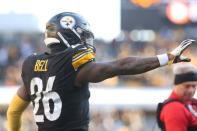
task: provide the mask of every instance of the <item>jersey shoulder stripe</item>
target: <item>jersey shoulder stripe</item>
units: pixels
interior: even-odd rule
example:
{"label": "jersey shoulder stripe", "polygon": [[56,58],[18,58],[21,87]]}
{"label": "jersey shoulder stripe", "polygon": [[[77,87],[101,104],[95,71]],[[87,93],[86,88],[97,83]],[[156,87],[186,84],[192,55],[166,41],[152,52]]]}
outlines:
{"label": "jersey shoulder stripe", "polygon": [[95,51],[96,51],[94,47],[92,46],[85,45],[81,45],[79,46],[74,49],[74,53],[72,57],[72,65],[75,70],[76,70],[83,65],[91,61],[94,61],[95,59]]}
{"label": "jersey shoulder stripe", "polygon": [[94,51],[90,48],[83,50],[80,52],[79,52],[73,56],[73,60],[74,59],[79,56],[85,53],[89,52],[93,52]]}
{"label": "jersey shoulder stripe", "polygon": [[95,53],[94,48],[91,48],[87,46],[82,46],[78,47],[75,51],[75,53],[72,58],[72,65],[75,70],[77,70],[80,66],[84,65],[84,64],[89,62],[95,60]]}
{"label": "jersey shoulder stripe", "polygon": [[94,54],[93,50],[86,50],[88,51],[84,51],[80,53],[79,53],[72,58],[72,61],[75,61],[81,58],[87,54]]}
{"label": "jersey shoulder stripe", "polygon": [[76,59],[73,59],[72,64],[75,70],[77,70],[80,66],[84,65],[84,64],[94,60],[95,59],[95,55],[92,53],[86,53],[82,55]]}

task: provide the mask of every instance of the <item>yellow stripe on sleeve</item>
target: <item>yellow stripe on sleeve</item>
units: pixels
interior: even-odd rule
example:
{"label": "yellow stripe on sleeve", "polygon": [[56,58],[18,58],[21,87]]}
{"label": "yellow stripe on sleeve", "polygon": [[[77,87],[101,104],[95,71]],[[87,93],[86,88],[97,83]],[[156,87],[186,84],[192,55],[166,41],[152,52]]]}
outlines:
{"label": "yellow stripe on sleeve", "polygon": [[93,60],[94,58],[95,60],[95,56],[94,53],[88,53],[86,54],[79,58],[80,59],[73,60],[72,64],[75,70],[76,70],[82,65]]}
{"label": "yellow stripe on sleeve", "polygon": [[88,52],[92,52],[94,51],[90,48],[87,49],[74,55],[73,58],[75,58],[79,56],[84,53]]}

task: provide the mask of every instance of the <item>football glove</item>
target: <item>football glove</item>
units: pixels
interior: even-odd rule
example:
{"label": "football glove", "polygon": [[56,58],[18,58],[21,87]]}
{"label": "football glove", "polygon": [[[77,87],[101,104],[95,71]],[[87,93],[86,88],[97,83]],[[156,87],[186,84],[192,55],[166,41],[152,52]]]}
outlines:
{"label": "football glove", "polygon": [[192,43],[194,43],[195,40],[191,39],[187,39],[183,41],[182,41],[180,45],[170,52],[166,54],[157,55],[160,65],[161,66],[167,65],[167,64],[169,65],[174,63],[183,62],[190,62],[191,60],[191,59],[182,55],[183,51],[187,49]]}
{"label": "football glove", "polygon": [[181,44],[169,53],[168,54],[168,55],[172,55],[172,56],[171,60],[169,57],[169,61],[168,64],[176,63],[181,62],[190,62],[191,60],[191,59],[187,57],[182,55],[183,51],[187,49],[192,43],[194,43],[195,40],[191,39],[187,39],[183,41],[182,40]]}

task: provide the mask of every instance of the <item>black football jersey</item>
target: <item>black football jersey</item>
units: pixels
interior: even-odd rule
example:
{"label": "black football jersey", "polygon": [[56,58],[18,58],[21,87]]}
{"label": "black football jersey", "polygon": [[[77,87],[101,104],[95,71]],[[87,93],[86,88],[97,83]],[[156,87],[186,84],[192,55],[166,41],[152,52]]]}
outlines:
{"label": "black football jersey", "polygon": [[95,48],[85,45],[78,45],[67,48],[66,50],[56,53],[45,53],[38,55],[34,54],[29,57],[24,61],[22,69],[22,78],[25,86],[33,104],[33,111],[35,120],[38,126],[38,131],[84,131],[88,130],[89,116],[89,101],[90,94],[88,86],[88,82],[81,87],[75,87],[75,81],[78,70],[84,65],[89,62],[94,61],[95,57]]}

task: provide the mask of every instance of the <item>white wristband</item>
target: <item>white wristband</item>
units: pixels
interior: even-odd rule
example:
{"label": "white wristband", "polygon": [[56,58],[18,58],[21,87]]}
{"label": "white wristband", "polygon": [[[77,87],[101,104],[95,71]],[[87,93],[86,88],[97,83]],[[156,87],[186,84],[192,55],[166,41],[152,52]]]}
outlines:
{"label": "white wristband", "polygon": [[167,65],[169,61],[168,55],[166,54],[160,54],[162,55],[157,55],[160,65],[161,66]]}

